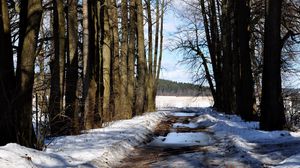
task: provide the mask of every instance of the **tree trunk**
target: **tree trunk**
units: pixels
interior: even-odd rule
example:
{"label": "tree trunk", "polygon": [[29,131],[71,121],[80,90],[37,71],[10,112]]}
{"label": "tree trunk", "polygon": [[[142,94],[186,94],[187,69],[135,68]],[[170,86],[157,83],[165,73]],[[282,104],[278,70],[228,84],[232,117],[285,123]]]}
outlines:
{"label": "tree trunk", "polygon": [[135,11],[136,5],[135,0],[131,0],[130,3],[130,10],[129,8],[130,16],[129,25],[130,25],[129,29],[129,33],[128,52],[128,98],[130,105],[130,111],[132,112],[132,116],[134,111],[133,111],[135,99],[134,95],[135,81],[135,63],[136,51],[135,53],[136,47],[136,9]]}
{"label": "tree trunk", "polygon": [[127,69],[128,65],[127,60],[128,62],[128,0],[122,0],[121,12],[122,14],[122,30],[121,49],[121,67],[120,71],[121,79],[120,85],[121,83],[120,93],[121,107],[122,111],[119,115],[121,119],[128,119],[132,117],[132,112],[130,100],[127,95],[128,95],[128,73]]}
{"label": "tree trunk", "polygon": [[86,89],[86,93],[84,107],[84,128],[87,129],[91,129],[96,127],[96,121],[98,122],[95,115],[98,115],[97,92],[98,87],[97,83],[98,79],[97,75],[99,59],[98,53],[96,49],[97,47],[98,37],[97,39],[98,34],[97,27],[97,2],[95,1],[88,1],[85,8],[85,12],[84,18],[88,20],[83,22],[89,25],[84,25],[87,35],[84,36],[86,41],[85,45],[88,49],[89,50],[84,53],[88,55],[83,56],[88,58],[85,59],[86,63],[86,69],[85,73],[86,73],[84,87]]}
{"label": "tree trunk", "polygon": [[222,24],[221,28],[223,52],[223,56],[222,65],[223,65],[221,78],[222,78],[222,103],[221,111],[229,114],[233,113],[232,104],[235,101],[233,95],[234,93],[232,81],[232,63],[233,65],[232,58],[232,38],[231,21],[232,17],[231,19],[232,8],[232,4],[231,0],[225,0],[222,4]]}
{"label": "tree trunk", "polygon": [[216,13],[216,7],[215,0],[211,0],[208,2],[210,2],[208,7],[210,12],[207,12],[205,5],[205,1],[201,0],[200,3],[202,16],[203,18],[205,34],[206,34],[206,40],[208,44],[208,50],[209,50],[212,67],[214,79],[215,81],[215,89],[212,90],[211,86],[212,93],[215,92],[214,101],[214,106],[217,110],[221,110],[221,81],[221,77],[220,72],[221,74],[221,68],[220,63],[221,65],[220,58],[221,57],[220,50],[220,41],[218,29],[218,25]]}
{"label": "tree trunk", "polygon": [[15,86],[15,78],[14,71],[12,47],[11,38],[10,24],[8,11],[7,4],[6,0],[1,0],[0,5],[0,56],[0,108],[1,106],[0,115],[0,146],[4,145],[8,143],[12,143],[17,142],[16,136],[15,119],[15,115],[12,109],[12,103],[13,93]]}
{"label": "tree trunk", "polygon": [[[82,3],[83,22],[83,97],[84,107],[83,111],[84,117],[84,128],[92,128],[92,123],[91,125],[92,120],[90,116],[85,113],[86,112],[85,110],[86,106],[85,106],[87,95],[88,95],[89,83],[90,76],[89,75],[89,36],[90,32],[89,31],[89,4],[87,0],[86,1],[84,0]],[[90,124],[88,127],[87,124]]]}
{"label": "tree trunk", "polygon": [[77,5],[77,1],[75,0],[68,0],[68,9],[67,22],[68,20],[67,27],[67,33],[68,47],[67,58],[66,81],[66,115],[70,121],[68,123],[67,121],[68,129],[68,134],[77,134],[79,131],[79,108],[78,106],[79,102],[76,95],[77,91],[78,73],[78,36],[77,31],[78,33]]}
{"label": "tree trunk", "polygon": [[98,79],[98,91],[96,97],[97,95],[98,112],[97,116],[99,116],[99,126],[101,126],[103,117],[102,115],[103,111],[103,89],[104,91],[103,82],[103,47],[103,30],[104,16],[103,9],[102,4],[103,6],[103,1],[97,1],[97,13],[98,19],[97,17],[98,24],[97,22],[98,30],[98,34],[97,39],[98,37],[97,44],[96,51],[98,54],[98,69],[97,67],[98,73],[97,71]]}
{"label": "tree trunk", "polygon": [[[154,73],[152,69],[152,65],[153,59],[152,60],[153,54],[153,44],[152,35],[153,37],[152,22],[151,5],[151,1],[149,0],[147,2],[147,14],[148,18],[147,22],[148,26],[148,65],[147,72],[146,91],[146,111],[148,112],[152,112],[156,110],[155,107],[155,101],[154,103],[155,98],[153,96],[155,79],[153,75],[154,75]],[[159,24],[158,22],[157,24]]]}
{"label": "tree trunk", "polygon": [[249,121],[253,120],[254,118],[253,112],[254,98],[254,83],[252,73],[250,53],[250,48],[249,44],[250,38],[250,33],[248,29],[250,20],[250,13],[249,0],[244,0],[240,1],[237,1],[237,10],[238,10],[236,14],[237,18],[238,36],[239,44],[239,48],[240,70],[240,82],[238,90],[237,103],[237,110],[238,112],[244,120]]}
{"label": "tree trunk", "polygon": [[145,48],[144,41],[143,12],[143,7],[142,0],[136,0],[137,10],[137,42],[138,50],[137,69],[137,80],[136,93],[135,110],[135,114],[141,114],[144,112],[145,108],[144,109],[145,103],[145,88],[146,67]]}
{"label": "tree trunk", "polygon": [[[154,61],[153,70],[153,74],[154,78],[156,78],[157,70],[157,63],[158,55],[159,43],[159,39],[160,23],[160,18],[162,17],[163,13],[162,11],[161,16],[160,15],[160,5],[159,0],[156,0],[156,12],[155,31],[154,52],[154,58],[153,63]],[[161,10],[163,10],[162,8]]]}
{"label": "tree trunk", "polygon": [[35,139],[34,132],[32,125],[32,92],[34,80],[34,66],[36,55],[36,48],[38,36],[42,14],[42,6],[40,0],[29,0],[27,1],[21,1],[20,26],[18,57],[16,77],[17,85],[14,108],[17,114],[17,122],[16,120],[17,128],[17,139],[19,144],[29,147],[33,147]]}
{"label": "tree trunk", "polygon": [[63,106],[64,90],[65,63],[65,23],[64,6],[63,1],[59,0],[53,0],[53,4],[54,10],[53,14],[54,16],[53,24],[54,46],[54,58],[51,63],[51,81],[50,104],[49,108],[50,118],[50,126],[52,135],[59,135],[64,134],[66,130],[66,126],[64,125],[65,119],[63,114],[64,110]]}
{"label": "tree trunk", "polygon": [[[163,27],[164,21],[164,16],[165,10],[164,12],[165,4],[165,0],[162,0],[161,7],[161,15],[160,30],[160,47],[159,51],[160,50],[158,63],[157,70],[156,82],[155,87],[156,88],[157,88],[158,82],[160,75],[161,65],[163,54],[163,31],[164,25]],[[156,89],[155,88],[155,93],[156,93]]]}
{"label": "tree trunk", "polygon": [[110,6],[111,4],[110,13],[111,13],[110,18],[112,30],[112,55],[112,84],[113,92],[112,96],[113,102],[114,111],[113,109],[114,114],[113,115],[114,119],[121,119],[121,117],[123,110],[121,107],[121,101],[123,101],[119,98],[121,97],[120,92],[121,87],[120,72],[120,63],[119,44],[119,35],[118,30],[119,32],[118,25],[118,14],[116,0],[109,0],[111,1]]}
{"label": "tree trunk", "polygon": [[261,109],[260,128],[264,130],[282,130],[285,125],[285,119],[283,101],[282,97],[281,74],[281,45],[280,28],[282,0],[273,1],[271,0],[266,0],[266,19],[265,23],[264,44],[263,74],[262,83],[262,92]]}
{"label": "tree trunk", "polygon": [[103,95],[103,112],[102,117],[103,117],[102,121],[104,122],[108,122],[111,121],[112,117],[112,113],[110,111],[110,93],[111,77],[110,79],[111,73],[111,51],[110,47],[111,43],[111,34],[109,21],[108,8],[108,1],[110,0],[105,0],[104,2],[103,11],[104,15],[103,28],[103,36],[102,34],[103,42],[102,46],[103,50],[103,55],[102,53],[103,59],[103,84],[104,88]]}

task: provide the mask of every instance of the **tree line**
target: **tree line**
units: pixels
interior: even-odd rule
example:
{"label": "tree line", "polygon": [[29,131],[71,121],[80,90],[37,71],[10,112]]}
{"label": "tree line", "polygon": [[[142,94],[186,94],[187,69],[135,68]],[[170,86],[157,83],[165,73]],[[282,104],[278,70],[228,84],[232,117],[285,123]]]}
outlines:
{"label": "tree line", "polygon": [[159,79],[158,81],[157,92],[157,96],[211,96],[211,93],[209,88],[205,86],[200,86],[195,84],[189,83],[184,83],[171,81],[169,80]]}
{"label": "tree line", "polygon": [[[73,0],[1,0],[0,7],[0,130],[0,145],[13,142],[30,147],[36,147],[36,134],[40,133],[32,126],[32,114],[35,113],[38,122],[38,115],[45,115],[49,125],[49,136],[55,136],[77,134],[83,129],[89,129],[101,127],[105,123],[119,119],[128,119],[148,111],[155,111],[155,97],[162,59],[164,14],[167,6],[167,0],[144,1],[140,0],[85,0],[81,1]],[[145,37],[144,23],[148,26],[147,37]],[[33,100],[36,105],[33,112]]]}
{"label": "tree line", "polygon": [[183,9],[177,11],[178,15],[184,22],[178,31],[174,39],[173,49],[182,51],[184,55],[183,61],[188,64],[193,68],[197,69],[198,80],[205,80],[211,91],[214,101],[214,107],[219,111],[231,114],[239,114],[244,120],[250,121],[259,117],[260,121],[260,128],[264,130],[279,130],[284,129],[286,124],[282,94],[282,81],[281,74],[291,69],[290,63],[297,55],[297,44],[299,44],[299,36],[300,32],[299,17],[300,6],[299,1],[291,0],[278,0],[274,1],[270,0],[263,1],[255,0],[207,0],[192,1],[183,0],[184,4]]}

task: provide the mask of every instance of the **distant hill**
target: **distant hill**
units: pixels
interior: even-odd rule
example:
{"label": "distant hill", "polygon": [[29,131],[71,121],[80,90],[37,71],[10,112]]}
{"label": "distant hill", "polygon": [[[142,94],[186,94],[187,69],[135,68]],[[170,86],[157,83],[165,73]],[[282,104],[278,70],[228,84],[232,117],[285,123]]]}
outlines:
{"label": "distant hill", "polygon": [[187,83],[176,82],[168,80],[160,79],[158,83],[157,94],[159,96],[211,96],[210,89],[207,87],[201,87],[198,85]]}

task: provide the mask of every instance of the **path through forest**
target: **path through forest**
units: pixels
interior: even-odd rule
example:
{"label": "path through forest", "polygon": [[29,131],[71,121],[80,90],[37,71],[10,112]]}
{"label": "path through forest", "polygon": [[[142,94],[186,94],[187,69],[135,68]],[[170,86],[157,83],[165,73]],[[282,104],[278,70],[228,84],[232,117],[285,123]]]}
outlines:
{"label": "path through forest", "polygon": [[[123,159],[118,167],[123,168],[133,168],[161,167],[180,168],[184,167],[188,168],[211,167],[249,167],[253,168],[260,167],[270,167],[278,165],[285,159],[297,153],[300,148],[300,141],[298,138],[294,139],[289,135],[275,132],[268,135],[263,135],[259,141],[255,141],[242,143],[242,141],[237,140],[231,136],[218,134],[211,129],[211,124],[200,124],[199,119],[207,117],[204,113],[186,110],[185,110],[171,112],[169,116],[158,125],[152,139],[144,145],[138,147],[133,151],[131,152],[127,158]],[[272,137],[274,133],[280,137],[273,140],[266,137]],[[252,136],[261,136],[258,132],[257,134]],[[243,132],[246,133],[247,129]],[[221,121],[215,121],[220,123]]]}
{"label": "path through forest", "polygon": [[139,168],[152,167],[187,167],[191,168],[208,167],[226,167],[235,166],[248,167],[243,163],[229,159],[234,152],[230,144],[225,144],[215,137],[213,132],[212,132],[203,126],[198,126],[194,123],[198,115],[189,111],[173,112],[163,121],[157,127],[152,141],[142,146],[136,148],[127,158],[122,161],[119,167],[124,168],[141,167]]}

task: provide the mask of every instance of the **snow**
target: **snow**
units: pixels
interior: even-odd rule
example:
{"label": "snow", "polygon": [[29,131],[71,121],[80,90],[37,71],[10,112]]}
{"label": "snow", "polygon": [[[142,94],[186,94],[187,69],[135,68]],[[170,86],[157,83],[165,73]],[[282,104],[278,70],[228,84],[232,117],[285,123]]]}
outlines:
{"label": "snow", "polygon": [[0,168],[9,168],[13,167],[15,168],[54,167],[111,167],[126,156],[134,147],[141,144],[149,139],[156,126],[169,112],[155,112],[153,113],[147,113],[142,116],[135,117],[129,120],[123,120],[114,122],[105,128],[89,130],[80,135],[74,136],[64,136],[55,138],[47,141],[46,144],[51,142],[44,151],[40,151],[24,147],[17,144],[8,144],[5,146],[0,147]]}
{"label": "snow", "polygon": [[277,167],[276,165],[276,168],[285,168],[296,167],[300,167],[300,153],[296,155],[294,155],[288,158],[281,162],[280,163]]}
{"label": "snow", "polygon": [[[258,122],[245,122],[239,117],[235,115],[228,115],[217,112],[209,108],[198,108],[211,106],[211,98],[207,97],[201,98],[181,97],[169,97],[157,96],[157,104],[159,109],[174,107],[184,107],[184,111],[170,112],[168,110],[151,113],[136,117],[130,120],[123,120],[110,123],[107,127],[99,129],[88,130],[79,135],[57,137],[53,139],[48,139],[45,143],[50,143],[44,151],[40,151],[24,147],[17,144],[9,144],[0,147],[0,168],[8,168],[12,167],[16,168],[55,167],[112,167],[119,163],[119,161],[128,155],[133,148],[146,142],[151,138],[154,130],[158,123],[168,115],[172,115],[178,117],[194,117],[187,123],[177,123],[173,124],[172,128],[205,128],[210,134],[203,132],[186,132],[182,133],[171,132],[165,137],[160,136],[155,138],[150,144],[159,147],[167,147],[198,146],[207,145],[212,147],[206,152],[211,152],[210,157],[218,157],[214,153],[219,155],[230,154],[210,161],[234,166],[239,167],[244,164],[250,165],[254,167],[264,167],[293,168],[300,167],[300,132],[280,131],[260,131]],[[177,156],[171,156],[166,160],[166,164],[174,165],[174,167],[190,167],[199,163],[190,163],[196,158],[201,157],[202,152],[181,154]]]}
{"label": "snow", "polygon": [[[266,165],[280,167],[300,167],[300,132],[278,131],[264,131],[258,130],[259,126],[259,122],[245,122],[239,117],[235,115],[227,115],[220,113],[216,112],[210,108],[204,108],[202,109],[193,109],[199,116],[196,123],[201,127],[207,127],[221,143],[225,146],[231,146],[235,148],[235,156],[234,160],[241,160],[240,158],[249,163],[253,162],[253,160],[258,160],[262,163]],[[250,156],[248,158],[244,158],[245,154]]]}

